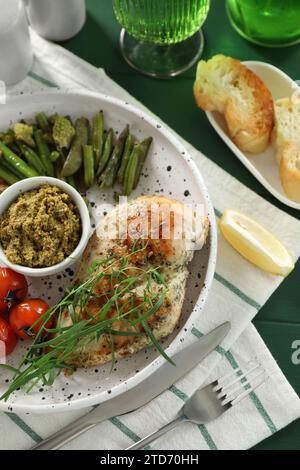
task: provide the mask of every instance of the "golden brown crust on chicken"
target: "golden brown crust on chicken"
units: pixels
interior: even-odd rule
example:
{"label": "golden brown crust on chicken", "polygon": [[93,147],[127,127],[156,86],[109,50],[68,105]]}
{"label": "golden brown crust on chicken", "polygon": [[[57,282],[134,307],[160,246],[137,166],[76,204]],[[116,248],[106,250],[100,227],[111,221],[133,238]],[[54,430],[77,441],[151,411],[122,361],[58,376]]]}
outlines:
{"label": "golden brown crust on chicken", "polygon": [[[163,197],[142,197],[132,201],[127,205],[120,205],[104,218],[91,238],[83,256],[76,283],[82,284],[86,278],[86,273],[95,260],[103,260],[112,255],[118,260],[128,258],[128,269],[132,272],[140,268],[157,267],[167,283],[167,293],[161,306],[154,314],[148,318],[148,323],[157,339],[161,339],[172,333],[180,317],[184,297],[186,280],[188,275],[187,265],[193,256],[193,251],[188,249],[192,246],[185,240],[174,240],[177,214],[182,214],[185,206],[177,201]],[[139,322],[132,328],[118,316],[116,311],[113,307],[109,312],[109,317],[117,319],[112,323],[112,328],[117,331],[131,331],[138,332],[140,336],[114,335],[113,351],[110,337],[104,334],[96,341],[90,342],[85,348],[75,351],[69,363],[78,366],[87,367],[105,363],[112,360],[128,356],[151,344],[151,340]],[[122,229],[124,220],[130,221],[130,235],[145,235],[144,221],[150,221],[150,210],[154,208],[159,221],[158,228],[159,237],[145,236],[144,240],[138,237],[134,239],[129,235],[123,237]],[[101,292],[105,287],[103,282],[97,286],[98,298],[91,301],[88,306],[89,312],[96,316],[101,308]],[[146,287],[142,284],[138,286],[134,295],[134,302],[140,302]],[[208,218],[202,217],[203,229],[199,237],[205,242],[208,232]],[[170,215],[170,239],[164,239],[162,235],[164,224]],[[70,316],[66,314],[63,321],[63,326],[70,324]],[[159,291],[159,285],[154,282],[152,288],[154,293]],[[118,238],[110,238],[116,228],[118,233]],[[140,252],[136,251],[137,246],[146,247]],[[121,220],[115,217],[120,214]],[[152,223],[150,227],[154,228]]]}

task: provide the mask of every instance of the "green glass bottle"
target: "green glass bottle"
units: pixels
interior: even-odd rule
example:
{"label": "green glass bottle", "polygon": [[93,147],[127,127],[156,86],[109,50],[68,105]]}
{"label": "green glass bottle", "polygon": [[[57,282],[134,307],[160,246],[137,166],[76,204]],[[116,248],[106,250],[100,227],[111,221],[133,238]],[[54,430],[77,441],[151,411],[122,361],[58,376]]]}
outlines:
{"label": "green glass bottle", "polygon": [[149,75],[166,77],[176,75],[190,66],[199,56],[203,48],[203,35],[199,31],[207,16],[210,5],[210,0],[113,0],[113,5],[116,17],[123,28],[121,35],[121,46],[123,54],[128,63],[137,69]]}
{"label": "green glass bottle", "polygon": [[295,44],[300,41],[300,0],[227,0],[227,9],[230,21],[236,30],[245,38],[257,44],[272,47],[282,47]]}

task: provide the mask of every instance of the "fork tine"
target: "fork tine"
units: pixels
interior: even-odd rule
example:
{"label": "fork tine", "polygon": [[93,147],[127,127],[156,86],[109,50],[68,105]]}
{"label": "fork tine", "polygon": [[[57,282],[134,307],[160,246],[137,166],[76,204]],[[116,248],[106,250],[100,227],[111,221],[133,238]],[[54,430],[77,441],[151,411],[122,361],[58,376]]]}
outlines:
{"label": "fork tine", "polygon": [[267,378],[266,374],[255,386],[251,386],[251,388],[247,390],[233,400],[232,400],[231,404],[232,406],[237,404],[247,396],[259,387],[266,381]]}
{"label": "fork tine", "polygon": [[260,364],[258,364],[253,367],[240,375],[230,382],[222,387],[222,392],[223,392],[229,388],[233,387],[231,386],[233,385],[240,381],[247,376],[247,377],[253,372],[260,367]]}
{"label": "fork tine", "polygon": [[212,389],[215,391],[216,391],[222,388],[222,383],[228,379],[229,378],[236,375],[237,374],[241,372],[241,368],[238,368],[226,374],[220,378],[216,380],[216,386]]}
{"label": "fork tine", "polygon": [[[240,367],[236,367],[238,368],[232,370],[226,374],[225,374],[221,377],[215,380],[216,385],[214,386],[213,390],[216,391],[221,388],[221,384],[222,384],[226,381],[231,377],[236,375],[237,374],[242,374],[242,371]],[[246,375],[252,371],[253,369],[259,365],[259,364],[253,357],[246,365],[245,363],[245,367],[247,367],[254,363],[254,366],[247,371],[246,370]],[[241,376],[242,375],[238,376],[241,377]]]}
{"label": "fork tine", "polygon": [[[228,394],[225,394],[225,398],[222,402],[222,405],[225,405],[230,402],[235,400],[240,397],[244,398],[246,396],[253,390],[253,386],[250,382],[248,377],[247,376],[246,381],[242,382],[236,387]],[[261,375],[265,374],[265,370],[261,369],[255,376],[251,378],[252,382],[258,379]],[[234,395],[238,392],[243,389],[245,390],[245,391],[237,396],[235,398]],[[247,387],[246,391],[245,387]]]}

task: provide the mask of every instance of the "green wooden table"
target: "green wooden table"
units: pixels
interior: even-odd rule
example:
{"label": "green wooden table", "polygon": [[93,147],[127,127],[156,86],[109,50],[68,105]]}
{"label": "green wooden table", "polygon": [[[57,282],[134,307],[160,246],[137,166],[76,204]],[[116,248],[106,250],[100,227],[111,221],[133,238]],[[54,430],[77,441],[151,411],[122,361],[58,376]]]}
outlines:
{"label": "green wooden table", "polygon": [[[192,86],[195,74],[195,67],[178,77],[169,81],[157,80],[140,75],[131,69],[122,59],[119,49],[119,36],[120,28],[114,17],[111,0],[87,0],[88,16],[86,25],[78,36],[63,44],[66,48],[96,66],[104,68],[109,76],[160,117],[188,141],[232,175],[273,204],[299,218],[300,214],[295,210],[286,207],[280,203],[262,187],[225,145],[212,129],[203,113],[196,109],[192,93]],[[300,394],[300,365],[293,365],[291,359],[293,341],[300,338],[299,286],[300,282],[300,265],[299,262],[294,272],[286,279],[259,313],[253,322],[295,390]],[[203,29],[206,40],[204,58],[208,58],[217,53],[224,53],[243,60],[255,60],[266,61],[279,67],[294,79],[300,79],[300,45],[282,49],[271,49],[259,47],[246,42],[232,29],[226,16],[224,0],[212,0],[211,10]],[[256,449],[300,449],[300,419],[280,432],[258,445]]]}

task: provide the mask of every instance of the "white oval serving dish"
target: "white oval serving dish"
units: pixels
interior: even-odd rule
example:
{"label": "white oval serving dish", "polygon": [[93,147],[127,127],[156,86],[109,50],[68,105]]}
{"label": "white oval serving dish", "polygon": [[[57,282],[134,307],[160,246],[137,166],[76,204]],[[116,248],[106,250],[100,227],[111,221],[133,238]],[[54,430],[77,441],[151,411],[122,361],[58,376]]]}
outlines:
{"label": "white oval serving dish", "polygon": [[[97,111],[103,109],[107,128],[111,127],[120,132],[128,122],[131,126],[131,131],[138,139],[152,135],[154,140],[138,186],[131,198],[144,194],[160,194],[177,199],[186,203],[203,204],[210,220],[210,232],[208,242],[201,251],[196,252],[190,267],[190,274],[187,285],[186,298],[178,328],[163,343],[168,354],[172,354],[197,339],[190,332],[205,303],[215,270],[217,243],[217,233],[214,213],[207,190],[197,167],[179,141],[164,127],[142,111],[126,103],[109,96],[93,93],[70,93],[56,91],[13,97],[0,110],[0,130],[5,129],[12,123],[21,119],[30,120],[41,110],[51,115],[56,112],[69,115],[73,118],[81,116],[91,117]],[[40,414],[85,408],[102,402],[125,391],[149,376],[164,360],[154,348],[146,348],[130,358],[119,361],[110,374],[110,364],[89,369],[79,369],[71,377],[59,376],[51,388],[42,387],[28,394],[21,390],[12,395],[7,402],[0,401],[0,410],[21,413],[36,413]],[[58,275],[41,279],[29,278],[31,296],[40,296],[51,304],[60,299],[65,286],[69,285],[74,273],[70,269]],[[113,190],[102,193],[95,187],[89,191],[90,208],[96,223],[114,205]],[[26,342],[19,342],[17,349],[9,358],[9,364],[17,365],[26,348]],[[9,372],[0,369],[0,394],[6,389]]]}
{"label": "white oval serving dish", "polygon": [[[231,150],[262,185],[275,197],[281,202],[292,208],[300,209],[300,204],[289,199],[286,195],[281,184],[276,157],[276,152],[273,146],[270,144],[266,151],[258,154],[252,154],[241,151],[234,143],[228,135],[226,123],[223,115],[217,112],[207,112],[206,114],[211,124],[219,135]],[[278,68],[270,64],[258,61],[245,61],[243,63],[263,80],[271,92],[274,100],[285,97],[290,97],[297,88],[296,82]]]}

